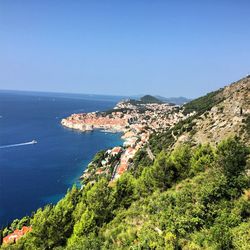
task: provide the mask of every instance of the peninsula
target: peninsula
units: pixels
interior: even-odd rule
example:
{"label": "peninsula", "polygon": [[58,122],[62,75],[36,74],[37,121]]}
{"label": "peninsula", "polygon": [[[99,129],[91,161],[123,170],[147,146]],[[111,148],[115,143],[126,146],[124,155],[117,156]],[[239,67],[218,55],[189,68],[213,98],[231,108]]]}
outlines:
{"label": "peninsula", "polygon": [[195,111],[191,112],[188,114],[184,114],[182,109],[177,105],[165,103],[158,99],[149,95],[147,95],[138,100],[129,99],[118,102],[114,108],[108,111],[87,113],[74,114],[60,121],[62,125],[69,128],[79,130],[84,132],[99,129],[106,132],[122,132],[124,141],[123,146],[115,147],[100,154],[98,160],[91,162],[81,178],[87,182],[96,180],[96,177],[104,175],[109,176],[111,181],[119,177],[132,166],[132,160],[137,152],[145,146],[149,157],[153,160],[154,156],[149,147],[146,147],[151,134],[155,133],[159,133],[174,126],[178,122],[187,118],[195,114]]}

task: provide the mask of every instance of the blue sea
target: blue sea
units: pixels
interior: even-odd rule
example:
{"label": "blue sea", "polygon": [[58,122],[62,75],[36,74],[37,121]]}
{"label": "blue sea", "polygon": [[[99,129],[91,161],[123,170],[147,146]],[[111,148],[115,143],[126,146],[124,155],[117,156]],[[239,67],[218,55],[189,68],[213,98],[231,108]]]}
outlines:
{"label": "blue sea", "polygon": [[[20,218],[31,213],[41,207],[49,203],[55,203],[64,196],[68,189],[75,183],[79,183],[79,177],[82,173],[97,151],[122,144],[121,134],[104,133],[97,130],[93,132],[84,133],[64,128],[60,123],[61,119],[73,113],[107,110],[113,107],[120,98],[105,96],[74,95],[46,93],[16,92],[1,91],[0,94],[0,226],[5,225],[16,218]],[[36,139],[37,144],[22,144]]]}

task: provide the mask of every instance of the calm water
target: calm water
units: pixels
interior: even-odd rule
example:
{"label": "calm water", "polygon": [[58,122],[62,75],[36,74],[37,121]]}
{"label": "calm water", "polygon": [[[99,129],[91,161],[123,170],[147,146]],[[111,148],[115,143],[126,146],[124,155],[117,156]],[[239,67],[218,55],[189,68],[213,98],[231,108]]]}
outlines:
{"label": "calm water", "polygon": [[[77,132],[63,127],[59,124],[61,119],[75,112],[87,112],[99,110],[105,110],[113,107],[118,99],[85,96],[84,99],[70,97],[66,98],[51,95],[26,94],[28,93],[0,93],[0,226],[12,220],[29,214],[38,208],[48,203],[54,203],[61,198],[72,184],[76,182],[88,163],[97,151],[106,148],[121,144],[120,134],[106,134],[99,131],[84,133]],[[38,144],[28,145],[23,145],[3,148],[3,146],[29,142],[34,139],[37,140]]]}

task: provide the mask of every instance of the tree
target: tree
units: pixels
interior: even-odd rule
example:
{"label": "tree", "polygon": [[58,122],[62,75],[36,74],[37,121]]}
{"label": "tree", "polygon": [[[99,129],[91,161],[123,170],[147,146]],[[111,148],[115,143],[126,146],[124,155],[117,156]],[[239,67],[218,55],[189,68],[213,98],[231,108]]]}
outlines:
{"label": "tree", "polygon": [[132,202],[135,198],[135,181],[133,177],[130,173],[125,173],[117,180],[115,188],[115,196],[116,202],[115,200],[116,206],[117,207],[121,207],[128,208]]}
{"label": "tree", "polygon": [[43,209],[39,209],[35,214],[33,219],[31,220],[32,230],[25,238],[25,240],[23,243],[26,249],[50,249],[61,246],[64,246],[68,237],[72,234],[74,223],[73,216],[73,212],[76,205],[78,201],[78,197],[79,193],[76,187],[74,187],[70,190],[69,190],[65,197],[61,200],[54,206],[49,205]]}
{"label": "tree", "polygon": [[97,226],[100,226],[105,222],[109,221],[112,217],[112,212],[114,205],[114,198],[111,191],[111,187],[108,186],[108,182],[106,179],[102,178],[96,183],[94,185],[86,194],[86,203],[88,207],[88,209],[94,212]]}
{"label": "tree", "polygon": [[241,223],[238,227],[235,227],[232,231],[232,242],[235,249],[238,249],[245,250],[249,249],[250,241],[250,220],[249,220],[246,222]]}
{"label": "tree", "polygon": [[72,235],[68,241],[68,246],[72,247],[78,243],[81,239],[87,236],[92,232],[95,232],[97,229],[95,219],[95,215],[93,211],[86,209],[86,210],[82,215],[80,220],[76,222],[75,227],[74,225],[74,230]]}
{"label": "tree", "polygon": [[243,189],[247,187],[248,179],[245,173],[247,166],[247,159],[249,154],[249,150],[237,137],[233,137],[221,142],[218,146],[217,151],[217,159],[216,161],[218,169],[224,174],[227,180],[227,184],[228,188],[227,187],[228,198],[236,197],[242,194]]}
{"label": "tree", "polygon": [[183,144],[185,145],[178,146],[172,153],[170,158],[172,162],[175,166],[177,170],[179,179],[183,179],[189,176],[190,166],[190,161],[192,156],[192,152],[191,148],[189,144]]}
{"label": "tree", "polygon": [[98,236],[99,235],[93,234],[95,233],[91,233],[87,236],[83,236],[80,238],[79,238],[71,244],[69,244],[66,248],[66,250],[84,250],[82,249],[91,250],[97,250],[101,249],[101,242]]}
{"label": "tree", "polygon": [[221,142],[218,146],[217,153],[217,165],[229,179],[230,178],[236,177],[243,173],[246,170],[247,158],[249,154],[249,150],[242,142],[241,143],[239,138],[235,137],[234,137]]}
{"label": "tree", "polygon": [[154,184],[153,171],[152,167],[146,167],[148,168],[144,168],[141,175],[137,181],[136,184],[136,192],[138,197],[142,196],[145,197],[154,191]]}
{"label": "tree", "polygon": [[214,161],[215,156],[214,151],[210,144],[207,144],[203,145],[199,145],[194,151],[190,161],[191,165],[190,174],[193,176],[200,172],[204,171],[210,167]]}
{"label": "tree", "polygon": [[163,191],[172,186],[172,185],[177,179],[177,175],[178,175],[176,166],[171,159],[167,156],[165,152],[162,151],[157,157],[154,164],[152,169],[153,183],[155,188],[159,188],[162,192]]}

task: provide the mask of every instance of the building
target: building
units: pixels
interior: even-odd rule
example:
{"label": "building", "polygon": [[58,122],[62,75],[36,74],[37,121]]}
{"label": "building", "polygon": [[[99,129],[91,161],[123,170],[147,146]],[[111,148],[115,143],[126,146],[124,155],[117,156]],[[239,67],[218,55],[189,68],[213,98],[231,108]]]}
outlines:
{"label": "building", "polygon": [[17,229],[12,233],[3,238],[3,244],[7,244],[14,243],[18,240],[24,235],[32,230],[32,228],[31,227],[23,226],[21,230]]}

